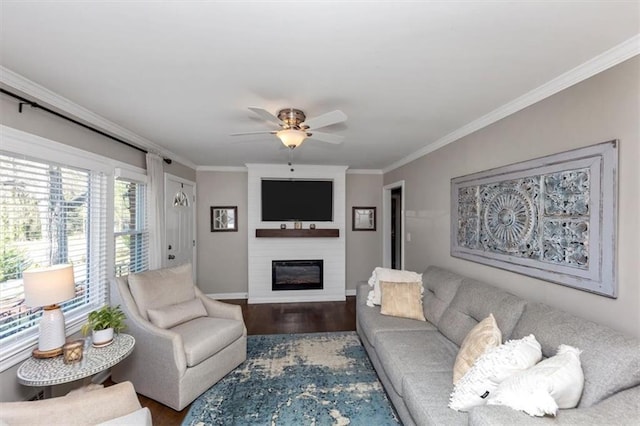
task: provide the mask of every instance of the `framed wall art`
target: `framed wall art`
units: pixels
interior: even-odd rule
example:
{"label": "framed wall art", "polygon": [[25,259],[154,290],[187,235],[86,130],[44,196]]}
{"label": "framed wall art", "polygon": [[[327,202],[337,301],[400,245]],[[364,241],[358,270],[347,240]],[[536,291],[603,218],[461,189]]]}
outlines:
{"label": "framed wall art", "polygon": [[211,232],[238,232],[238,225],[237,206],[211,206]]}
{"label": "framed wall art", "polygon": [[451,179],[451,255],[610,297],[617,298],[616,265],[617,171],[619,142],[616,140]]}
{"label": "framed wall art", "polygon": [[376,207],[352,207],[352,231],[376,231]]}

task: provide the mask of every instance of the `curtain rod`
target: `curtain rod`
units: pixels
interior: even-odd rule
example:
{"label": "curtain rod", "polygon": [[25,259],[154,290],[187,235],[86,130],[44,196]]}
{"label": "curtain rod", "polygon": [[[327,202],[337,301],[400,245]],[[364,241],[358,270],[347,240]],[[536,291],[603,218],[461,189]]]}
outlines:
{"label": "curtain rod", "polygon": [[[144,153],[148,153],[148,151],[121,139],[111,135],[96,128],[92,127],[72,118],[57,112],[47,107],[41,105],[36,102],[27,99],[14,93],[8,91],[4,89],[0,88],[0,93],[2,93],[12,97],[20,101],[19,106],[19,113],[22,113],[22,106],[26,104],[34,108],[38,108],[51,114],[94,132],[108,138]],[[172,160],[168,158],[162,158],[167,164],[171,164]]]}

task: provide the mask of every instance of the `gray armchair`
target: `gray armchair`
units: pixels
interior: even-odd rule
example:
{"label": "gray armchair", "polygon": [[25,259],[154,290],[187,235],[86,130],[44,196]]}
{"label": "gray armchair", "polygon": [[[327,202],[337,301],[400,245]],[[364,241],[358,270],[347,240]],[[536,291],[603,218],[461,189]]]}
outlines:
{"label": "gray armchair", "polygon": [[127,332],[135,337],[136,343],[132,354],[112,369],[112,377],[115,382],[131,381],[137,392],[179,411],[240,364],[246,359],[246,330],[240,306],[220,302],[207,297],[193,283],[190,264],[136,274],[116,279],[112,289],[112,305],[120,304],[127,317]]}

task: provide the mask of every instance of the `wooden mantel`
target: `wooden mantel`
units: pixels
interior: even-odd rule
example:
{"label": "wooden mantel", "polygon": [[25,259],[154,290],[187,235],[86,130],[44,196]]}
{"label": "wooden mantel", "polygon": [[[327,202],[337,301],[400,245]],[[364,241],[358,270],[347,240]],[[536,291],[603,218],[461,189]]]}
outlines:
{"label": "wooden mantel", "polygon": [[339,229],[284,229],[271,228],[267,229],[256,229],[256,237],[259,238],[335,238],[339,237]]}

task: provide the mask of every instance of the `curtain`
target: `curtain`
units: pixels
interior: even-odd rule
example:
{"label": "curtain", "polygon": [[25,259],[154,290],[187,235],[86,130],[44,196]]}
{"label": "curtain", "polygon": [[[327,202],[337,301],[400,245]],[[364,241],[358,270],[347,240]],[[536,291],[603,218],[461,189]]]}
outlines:
{"label": "curtain", "polygon": [[149,269],[154,270],[162,267],[163,248],[164,216],[164,180],[163,161],[161,157],[155,154],[147,153],[146,158],[148,185],[149,215],[148,214],[149,226]]}

